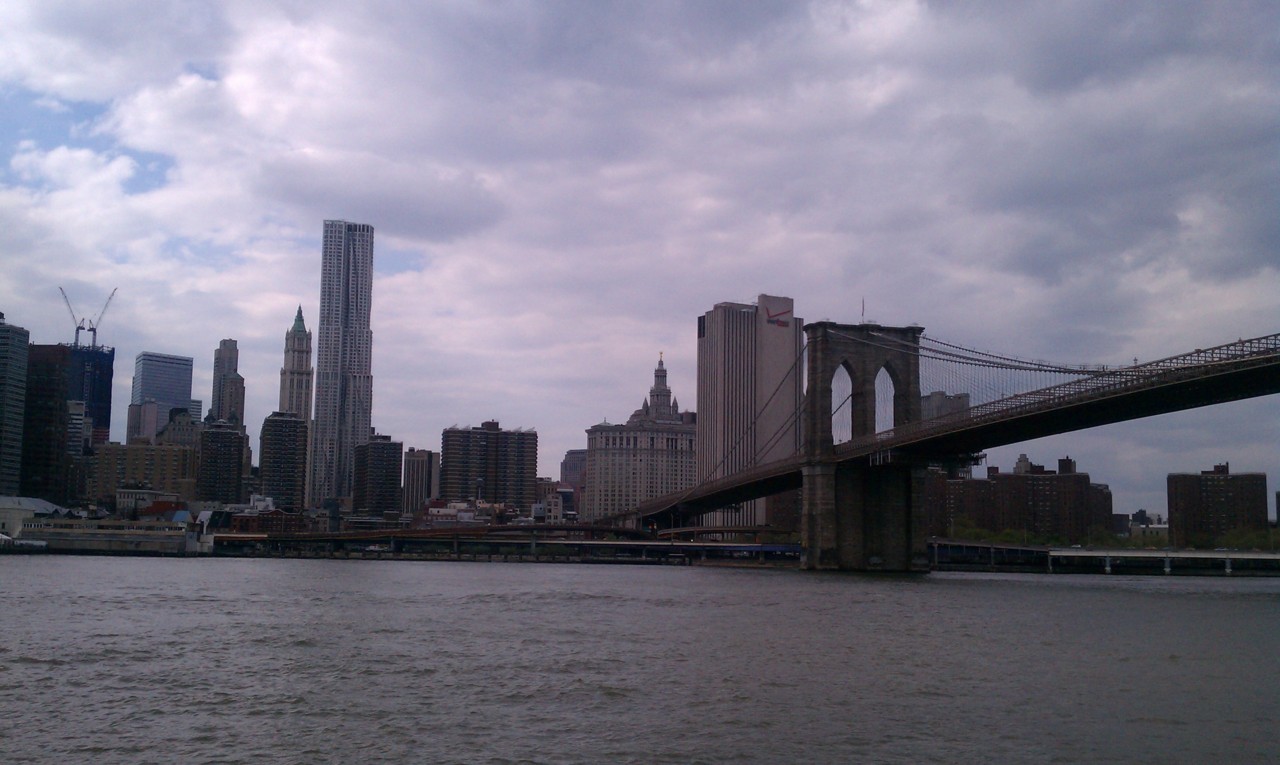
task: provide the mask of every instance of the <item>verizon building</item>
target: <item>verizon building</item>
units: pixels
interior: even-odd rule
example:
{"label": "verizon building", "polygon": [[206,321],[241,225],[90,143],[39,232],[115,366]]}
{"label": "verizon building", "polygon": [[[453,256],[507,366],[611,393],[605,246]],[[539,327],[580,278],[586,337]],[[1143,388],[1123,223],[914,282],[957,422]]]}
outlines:
{"label": "verizon building", "polygon": [[[755,304],[720,303],[698,319],[697,423],[695,445],[698,483],[725,477],[753,466],[791,456],[801,449],[800,408],[803,395],[803,364],[800,355],[803,344],[803,320],[794,316],[792,298],[760,295]],[[727,508],[703,520],[709,525],[754,526],[767,523],[764,500],[755,500],[734,508]]]}

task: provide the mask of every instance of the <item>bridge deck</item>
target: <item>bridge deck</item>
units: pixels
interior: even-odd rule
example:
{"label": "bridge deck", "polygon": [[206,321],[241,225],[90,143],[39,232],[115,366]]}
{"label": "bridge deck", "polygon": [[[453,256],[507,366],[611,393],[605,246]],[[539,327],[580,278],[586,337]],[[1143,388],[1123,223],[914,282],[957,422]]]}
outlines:
{"label": "bridge deck", "polygon": [[913,459],[917,460],[954,459],[977,453],[984,449],[1092,427],[1280,392],[1280,333],[1215,347],[1135,366],[1088,371],[1077,380],[975,406],[963,412],[914,423],[830,447],[830,454],[800,455],[762,465],[679,492],[643,502],[630,517],[639,519],[670,513],[693,516],[711,509],[802,487],[802,469],[808,464],[859,461]]}

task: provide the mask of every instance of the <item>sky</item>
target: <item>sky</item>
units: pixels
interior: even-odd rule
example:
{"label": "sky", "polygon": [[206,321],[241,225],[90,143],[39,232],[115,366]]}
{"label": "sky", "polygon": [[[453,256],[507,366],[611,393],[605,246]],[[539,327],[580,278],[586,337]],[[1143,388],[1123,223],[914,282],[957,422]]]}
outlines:
{"label": "sky", "polygon": [[[409,446],[439,450],[442,429],[490,421],[538,430],[540,475],[556,476],[565,450],[584,447],[587,427],[624,420],[646,396],[660,352],[683,408],[696,409],[696,318],[721,301],[752,302],[761,293],[794,297],[799,318],[854,323],[865,317],[889,325],[923,324],[928,335],[965,346],[1053,362],[1124,364],[1280,331],[1280,5],[1269,2],[521,2],[87,2],[0,3],[0,310],[38,343],[71,342],[75,325],[57,289],[64,287],[79,316],[94,317],[115,287],[98,339],[117,348],[112,437],[122,441],[135,355],[144,350],[195,357],[194,396],[209,405],[213,352],[223,337],[238,340],[250,436],[276,407],[285,333],[301,305],[308,328],[317,329],[322,220],[343,219],[376,227],[373,321],[374,427]],[[1280,395],[989,449],[988,464],[1010,469],[1019,452],[1051,468],[1065,454],[1113,491],[1116,512],[1165,511],[1165,476],[1229,462],[1234,472],[1268,472],[1270,494],[1280,487]]]}

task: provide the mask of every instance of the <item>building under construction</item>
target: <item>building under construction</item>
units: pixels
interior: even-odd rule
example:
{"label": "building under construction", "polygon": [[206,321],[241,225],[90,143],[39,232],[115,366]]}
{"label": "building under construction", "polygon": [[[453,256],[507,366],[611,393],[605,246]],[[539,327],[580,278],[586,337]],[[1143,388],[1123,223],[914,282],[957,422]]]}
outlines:
{"label": "building under construction", "polygon": [[[64,345],[70,349],[70,356],[66,365],[66,393],[68,400],[83,401],[86,436],[93,448],[110,441],[111,407],[114,357],[115,348],[98,344],[97,337],[98,324],[115,294],[114,289],[95,319],[77,318],[64,289],[63,296],[76,327],[74,342]],[[81,331],[89,331],[90,341],[88,345],[80,344]]]}

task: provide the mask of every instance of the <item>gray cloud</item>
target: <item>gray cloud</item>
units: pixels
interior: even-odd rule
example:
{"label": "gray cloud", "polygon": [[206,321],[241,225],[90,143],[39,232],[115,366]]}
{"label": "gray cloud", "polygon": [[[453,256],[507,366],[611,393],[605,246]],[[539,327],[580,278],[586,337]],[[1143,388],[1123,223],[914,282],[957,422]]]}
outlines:
{"label": "gray cloud", "polygon": [[[120,5],[109,19],[42,3],[0,17],[0,98],[87,99],[103,113],[88,148],[50,111],[35,149],[13,149],[0,198],[1,293],[8,318],[52,339],[66,334],[60,303],[33,296],[26,284],[127,285],[111,310],[125,381],[138,350],[188,353],[204,368],[221,337],[240,337],[253,419],[271,412],[282,336],[298,303],[314,324],[320,220],[340,217],[377,225],[381,264],[375,288],[375,422],[413,445],[433,447],[442,427],[490,418],[541,430],[544,473],[601,418],[624,419],[647,389],[657,352],[665,351],[677,395],[694,407],[694,318],[715,303],[770,292],[795,296],[801,317],[855,322],[864,297],[871,317],[889,323],[920,322],[940,338],[1050,360],[1122,363],[1271,331],[1280,312],[1280,221],[1275,214],[1280,163],[1280,66],[1274,5],[1194,3],[648,3],[366,4],[283,2],[149,10]],[[1195,421],[1216,434],[1173,449],[1158,421],[1026,446],[1072,453],[1102,481],[1105,465],[1123,465],[1119,496],[1153,496],[1172,464],[1222,449],[1280,475],[1274,454],[1256,458],[1266,433],[1232,437],[1277,408],[1272,400],[1211,410]],[[145,152],[165,158],[166,173],[135,194],[113,159]]]}
{"label": "gray cloud", "polygon": [[293,155],[267,161],[261,166],[258,193],[265,197],[290,201],[304,212],[304,219],[345,218],[376,223],[380,229],[395,237],[436,242],[449,240],[476,233],[495,224],[503,215],[503,205],[472,173],[451,171],[446,168],[392,162],[380,156],[361,156],[314,159]]}

